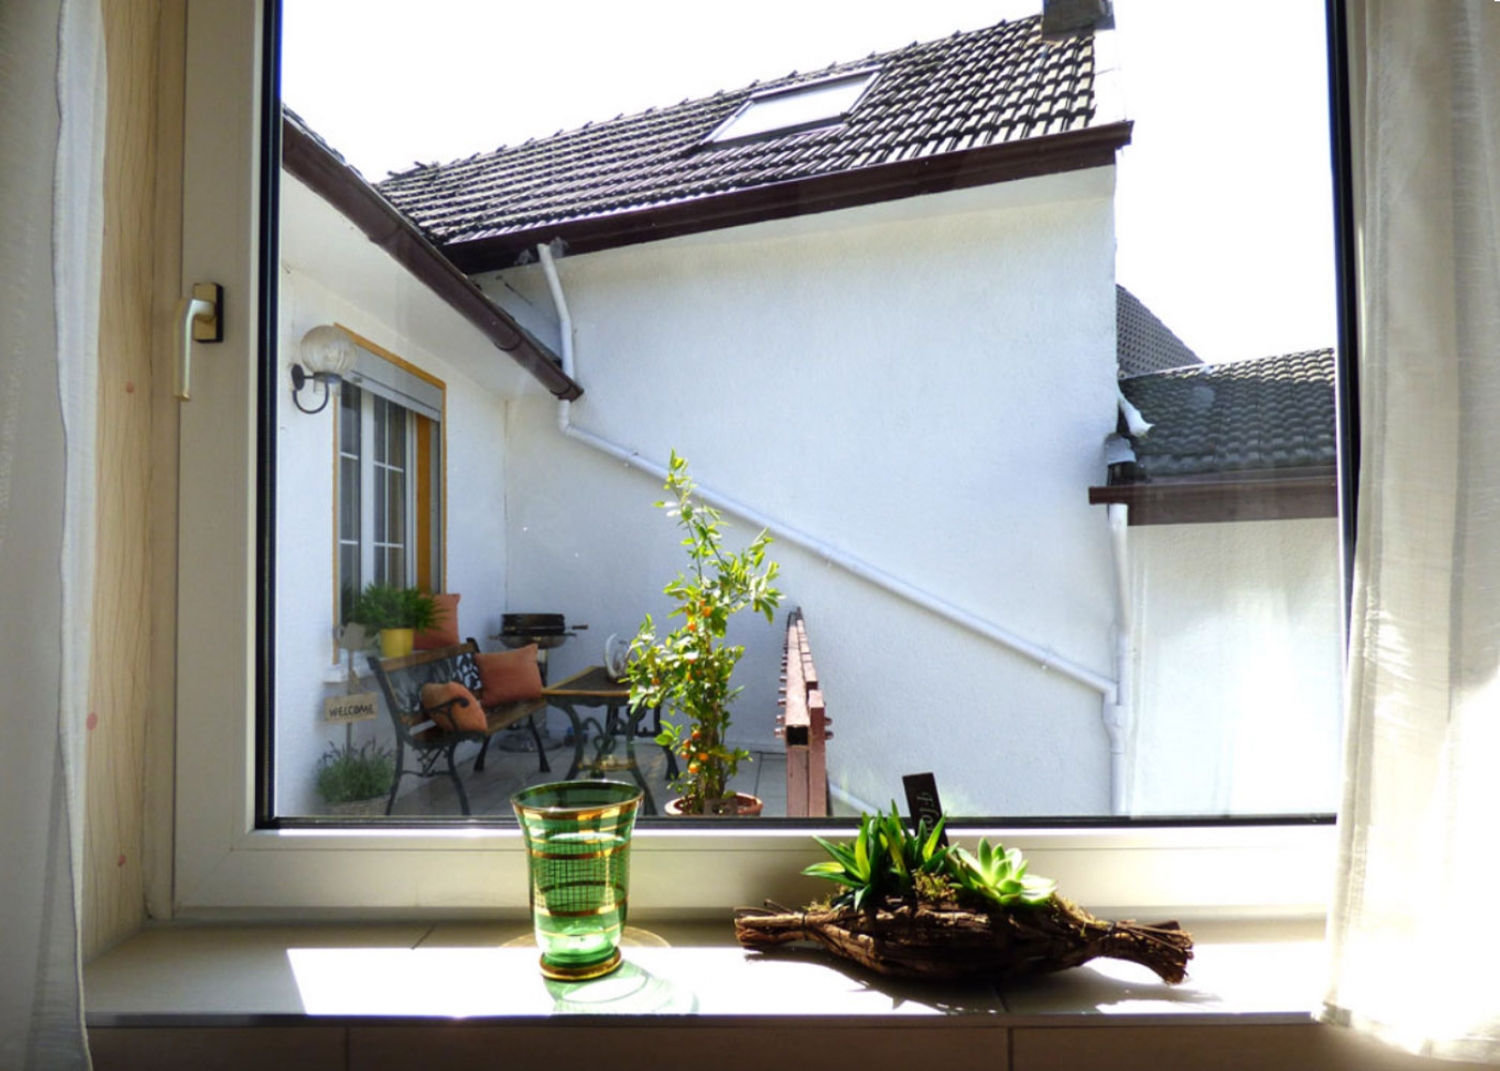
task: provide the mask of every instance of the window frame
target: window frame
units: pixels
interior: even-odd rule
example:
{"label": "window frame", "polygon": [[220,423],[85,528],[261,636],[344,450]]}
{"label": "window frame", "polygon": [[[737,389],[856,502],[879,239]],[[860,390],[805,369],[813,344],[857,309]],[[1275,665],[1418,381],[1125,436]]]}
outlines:
{"label": "window frame", "polygon": [[[274,539],[275,436],[257,433],[286,383],[258,373],[275,349],[278,329],[273,287],[278,271],[275,229],[277,190],[261,146],[279,158],[279,115],[263,104],[262,85],[275,81],[275,0],[188,0],[182,286],[209,280],[223,284],[227,309],[224,344],[198,354],[193,401],[180,407],[179,541],[173,913],[190,918],[384,917],[526,912],[525,855],[517,832],[499,825],[368,827],[265,824],[257,818],[272,798],[268,772],[256,768],[256,739],[268,729],[258,713],[274,679],[274,650],[261,650],[260,620],[275,620],[274,592],[258,582],[257,563]],[[1056,878],[1069,896],[1101,912],[1176,914],[1186,918],[1308,916],[1323,912],[1334,866],[1334,826],[1325,819],[1008,826],[960,822],[964,837],[989,836],[1026,850],[1035,871]],[[795,903],[815,892],[799,870],[822,854],[808,834],[847,835],[847,823],[797,820],[753,829],[709,820],[639,829],[633,850],[632,905],[638,917],[712,915],[769,897]],[[1353,298],[1347,288],[1341,302],[1341,351],[1354,364],[1347,314]],[[1342,20],[1330,19],[1330,49],[1342,57]],[[1343,108],[1337,88],[1343,67],[1335,64],[1335,109]]]}
{"label": "window frame", "polygon": [[[724,147],[839,126],[857,109],[879,80],[882,71],[872,67],[843,73],[787,87],[761,91],[753,94],[705,138],[704,145],[716,147]],[[858,83],[857,91],[847,105],[836,111],[827,110],[807,117],[782,122],[772,126],[759,126],[737,132],[736,128],[744,125],[756,111],[818,93],[845,83]]]}

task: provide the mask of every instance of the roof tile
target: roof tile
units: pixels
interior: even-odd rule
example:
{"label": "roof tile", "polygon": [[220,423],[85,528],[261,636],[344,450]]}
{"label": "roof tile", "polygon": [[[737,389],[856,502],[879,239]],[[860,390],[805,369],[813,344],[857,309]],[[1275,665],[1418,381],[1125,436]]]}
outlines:
{"label": "roof tile", "polygon": [[1262,472],[1275,469],[1332,466],[1336,463],[1334,356],[1331,348],[1218,365],[1201,365],[1122,378],[1121,391],[1154,427],[1143,435],[1131,437],[1140,471],[1146,480],[1174,477]]}
{"label": "roof tile", "polygon": [[[457,243],[529,228],[764,185],[1086,128],[1094,118],[1092,37],[1086,35],[1044,42],[1038,17],[1009,22],[828,67],[606,121],[442,165],[419,166],[378,183],[380,190],[440,244]],[[881,73],[853,113],[838,126],[717,146],[703,140],[754,93],[783,88],[877,65]]]}

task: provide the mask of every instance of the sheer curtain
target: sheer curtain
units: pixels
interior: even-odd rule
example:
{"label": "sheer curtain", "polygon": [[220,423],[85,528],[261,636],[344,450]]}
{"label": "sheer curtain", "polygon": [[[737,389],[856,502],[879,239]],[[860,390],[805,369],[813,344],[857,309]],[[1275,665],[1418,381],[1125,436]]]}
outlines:
{"label": "sheer curtain", "polygon": [[82,1017],[80,925],[83,826],[82,741],[86,713],[93,558],[95,405],[102,201],[104,55],[98,0],[3,0],[0,11],[0,313],[0,683],[0,723],[5,731],[0,753],[0,945],[0,1067],[38,1071],[89,1067]]}
{"label": "sheer curtain", "polygon": [[1347,779],[1341,819],[1340,881],[1329,932],[1334,967],[1324,1017],[1370,1030],[1412,1050],[1450,1057],[1500,1060],[1500,928],[1494,915],[1500,884],[1500,5],[1491,0],[1414,3],[1403,0],[1352,0],[1350,14],[1363,295],[1362,448],[1355,598],[1352,617]]}

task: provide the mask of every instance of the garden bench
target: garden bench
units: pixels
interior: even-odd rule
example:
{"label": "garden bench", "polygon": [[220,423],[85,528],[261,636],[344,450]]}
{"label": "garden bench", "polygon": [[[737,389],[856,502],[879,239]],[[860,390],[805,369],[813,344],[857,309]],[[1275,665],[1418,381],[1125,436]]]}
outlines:
{"label": "garden bench", "polygon": [[[547,700],[540,698],[484,706],[482,683],[475,656],[480,650],[472,638],[463,644],[416,652],[387,660],[371,654],[367,659],[380,687],[395,728],[397,743],[396,769],[385,813],[390,815],[402,777],[407,774],[423,778],[446,776],[452,779],[463,815],[471,814],[467,795],[456,769],[454,755],[459,744],[475,741],[481,745],[473,770],[481,773],[492,736],[546,709]],[[468,704],[466,699],[456,698],[427,708],[421,698],[423,684],[456,682],[466,686],[481,704],[485,717],[485,729],[452,729],[451,712],[455,707]],[[535,741],[541,772],[551,769],[534,720],[529,727]],[[408,770],[405,759],[408,749],[415,755],[416,768]]]}

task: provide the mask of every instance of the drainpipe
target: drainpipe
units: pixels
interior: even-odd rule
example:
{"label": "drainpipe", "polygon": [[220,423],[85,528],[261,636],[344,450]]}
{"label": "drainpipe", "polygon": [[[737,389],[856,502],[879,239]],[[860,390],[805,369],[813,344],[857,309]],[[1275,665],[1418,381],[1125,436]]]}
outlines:
{"label": "drainpipe", "polygon": [[[793,527],[766,516],[737,501],[700,485],[696,491],[709,504],[749,521],[752,526],[768,530],[775,538],[802,548],[884,590],[1031,659],[1043,669],[1056,672],[1100,694],[1105,702],[1107,725],[1112,719],[1108,712],[1119,702],[1116,681],[1053,653],[1046,648],[984,620]],[[563,400],[558,403],[558,425],[561,433],[660,479],[666,479],[668,469],[625,448],[570,424],[570,402]],[[544,244],[538,246],[538,255],[560,321],[562,370],[573,379],[573,327],[550,248]]]}
{"label": "drainpipe", "polygon": [[1104,723],[1110,747],[1111,781],[1111,808],[1114,815],[1126,814],[1126,783],[1125,748],[1130,719],[1133,669],[1132,649],[1134,628],[1128,553],[1128,504],[1112,503],[1108,505],[1108,520],[1117,588],[1116,667],[1116,691],[1114,697],[1106,697],[1104,703]]}

